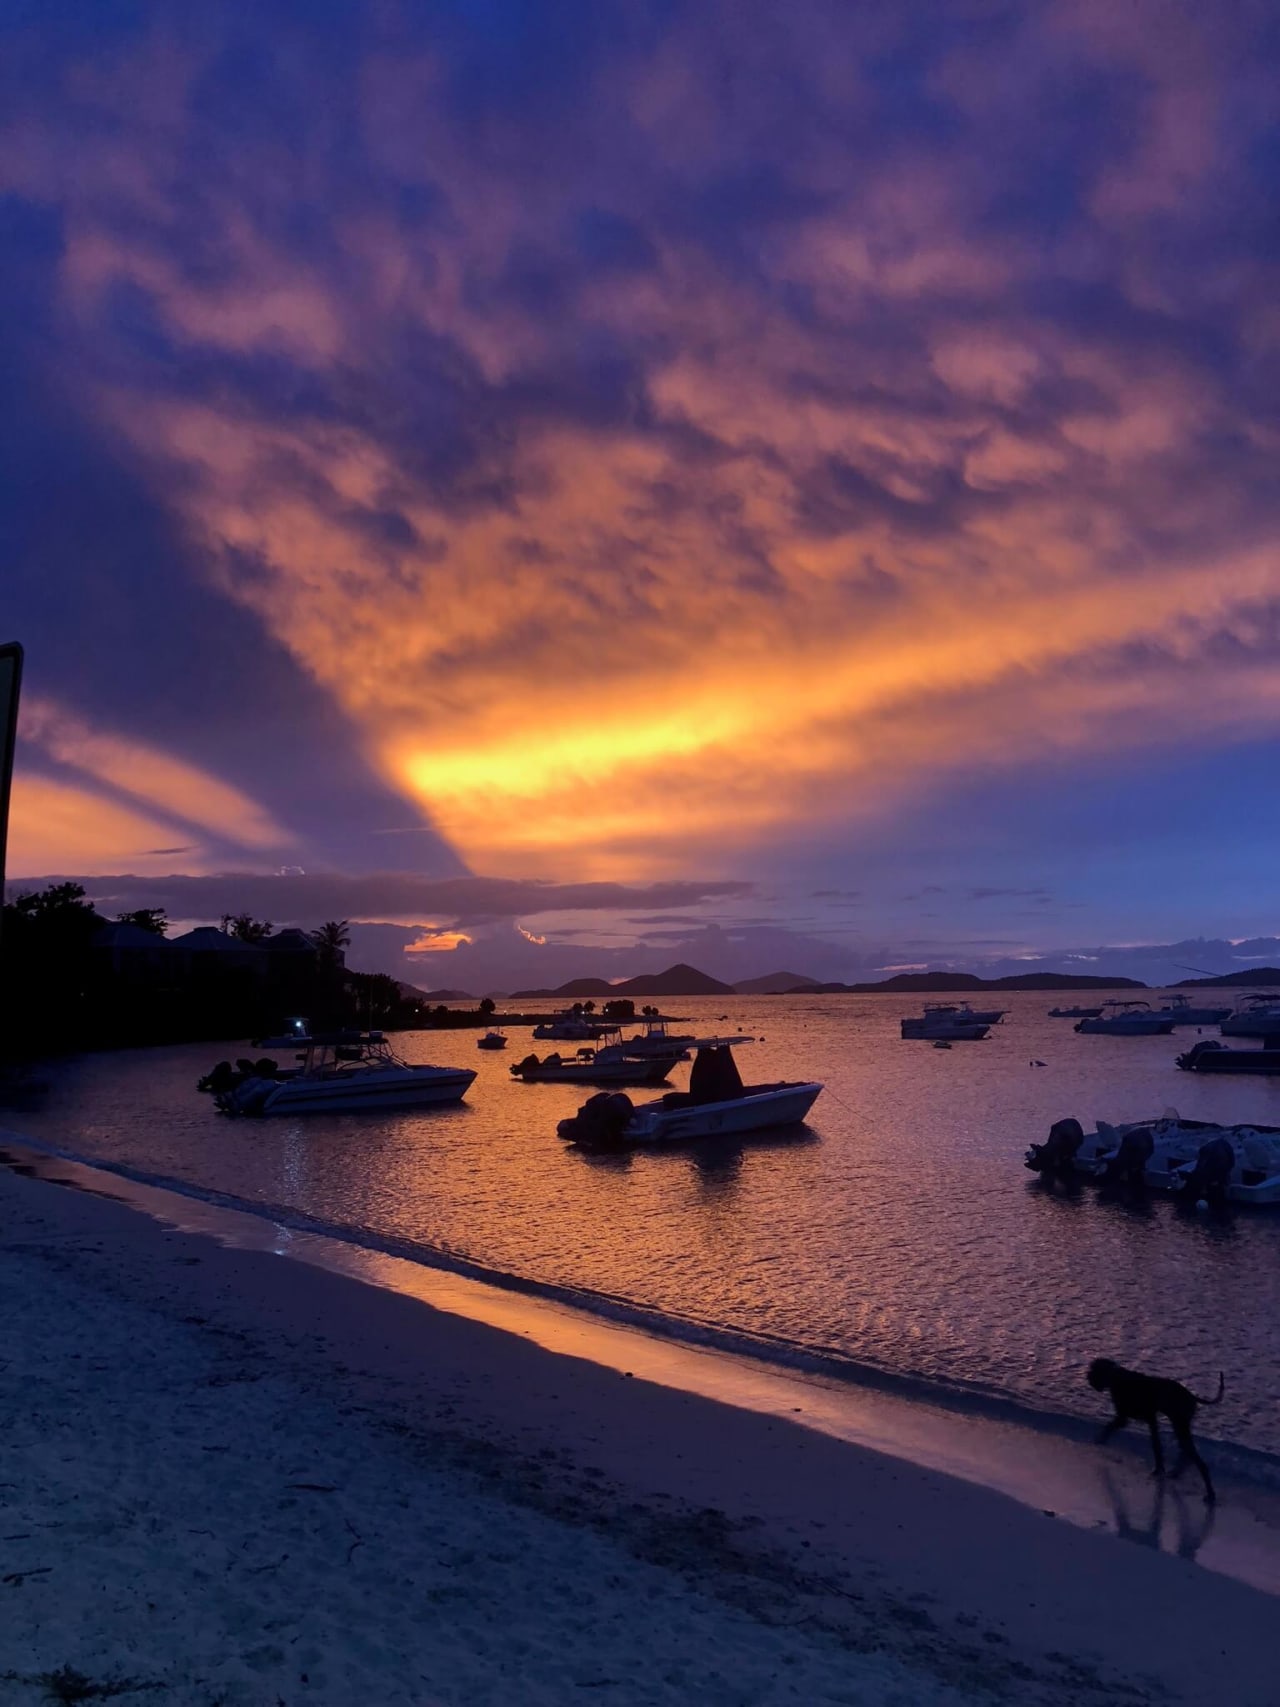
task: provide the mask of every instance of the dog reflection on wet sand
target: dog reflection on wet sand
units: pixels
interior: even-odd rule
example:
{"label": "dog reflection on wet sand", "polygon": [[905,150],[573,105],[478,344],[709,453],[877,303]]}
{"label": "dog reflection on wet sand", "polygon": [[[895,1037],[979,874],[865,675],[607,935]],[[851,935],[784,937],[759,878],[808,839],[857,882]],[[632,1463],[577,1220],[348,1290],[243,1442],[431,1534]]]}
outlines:
{"label": "dog reflection on wet sand", "polygon": [[1210,1473],[1193,1440],[1190,1426],[1198,1406],[1218,1403],[1224,1394],[1225,1378],[1220,1374],[1219,1391],[1213,1400],[1200,1398],[1179,1382],[1128,1370],[1109,1359],[1094,1359],[1087,1372],[1088,1384],[1096,1391],[1109,1393],[1116,1411],[1099,1435],[1099,1443],[1104,1443],[1130,1420],[1149,1424],[1156,1476],[1163,1476],[1165,1468],[1159,1428],[1159,1417],[1167,1417],[1182,1455],[1173,1473],[1177,1474],[1188,1459],[1196,1465],[1203,1480],[1206,1499],[1211,1502],[1217,1499]]}

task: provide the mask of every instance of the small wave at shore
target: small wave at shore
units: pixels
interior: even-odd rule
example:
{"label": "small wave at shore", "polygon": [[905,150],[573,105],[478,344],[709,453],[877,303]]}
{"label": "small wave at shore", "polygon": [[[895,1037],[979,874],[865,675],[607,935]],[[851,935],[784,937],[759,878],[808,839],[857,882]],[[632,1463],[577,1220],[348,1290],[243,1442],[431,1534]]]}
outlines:
{"label": "small wave at shore", "polygon": [[[216,1211],[227,1211],[311,1237],[408,1262],[530,1299],[570,1309],[662,1339],[762,1364],[775,1371],[876,1391],[921,1404],[1065,1439],[1089,1441],[1097,1429],[1097,1416],[1037,1407],[999,1388],[926,1376],[855,1358],[836,1348],[743,1329],[693,1315],[650,1307],[618,1294],[537,1279],[492,1266],[450,1248],[378,1233],[362,1225],[320,1219],[292,1207],[238,1196],[121,1163],[88,1158],[73,1151],[23,1136],[4,1134],[0,1136],[0,1163],[50,1182],[88,1191],[106,1191],[96,1180],[106,1176]],[[1280,1455],[1205,1434],[1203,1438],[1220,1457],[1224,1469],[1260,1485],[1280,1490]],[[108,1193],[155,1217],[157,1207],[114,1189]],[[220,1235],[227,1244],[237,1243],[230,1221]],[[57,1171],[55,1162],[76,1169],[76,1178]],[[172,1219],[182,1220],[175,1204]]]}

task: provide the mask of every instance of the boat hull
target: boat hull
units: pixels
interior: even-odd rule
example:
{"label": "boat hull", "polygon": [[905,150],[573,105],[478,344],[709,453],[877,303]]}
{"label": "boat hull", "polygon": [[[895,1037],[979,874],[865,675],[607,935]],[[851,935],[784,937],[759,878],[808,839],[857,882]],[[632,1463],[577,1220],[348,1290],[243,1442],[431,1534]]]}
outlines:
{"label": "boat hull", "polygon": [[1078,1022],[1074,1029],[1079,1034],[1125,1037],[1144,1037],[1170,1035],[1174,1028],[1174,1020],[1153,1018],[1138,1020],[1088,1019]]}
{"label": "boat hull", "polygon": [[930,1024],[919,1020],[904,1019],[901,1023],[901,1036],[903,1040],[942,1041],[950,1042],[965,1041],[979,1041],[985,1039],[990,1028],[989,1023],[957,1023],[952,1025]]}
{"label": "boat hull", "polygon": [[525,1067],[520,1063],[511,1068],[512,1076],[526,1083],[571,1083],[602,1086],[636,1086],[658,1084],[665,1081],[680,1057],[669,1056],[650,1060],[634,1059],[606,1062],[564,1062],[550,1066]]}
{"label": "boat hull", "polygon": [[330,1078],[299,1078],[273,1084],[260,1101],[251,1094],[240,1099],[242,1106],[227,1108],[227,1112],[265,1116],[373,1111],[398,1111],[460,1103],[477,1075],[469,1069],[405,1068],[401,1073],[339,1073]]}
{"label": "boat hull", "polygon": [[707,1139],[741,1136],[748,1133],[797,1124],[804,1120],[824,1087],[819,1081],[771,1087],[766,1091],[716,1103],[671,1106],[661,1103],[640,1108],[621,1136],[622,1144],[637,1147],[656,1147],[681,1144]]}
{"label": "boat hull", "polygon": [[1256,1016],[1245,1014],[1225,1019],[1220,1022],[1220,1031],[1222,1036],[1255,1037],[1268,1037],[1280,1034],[1280,1018],[1274,1014],[1267,1016]]}
{"label": "boat hull", "polygon": [[1181,1069],[1200,1073],[1265,1076],[1280,1076],[1280,1048],[1246,1049],[1220,1048],[1195,1049],[1177,1058],[1177,1066]]}

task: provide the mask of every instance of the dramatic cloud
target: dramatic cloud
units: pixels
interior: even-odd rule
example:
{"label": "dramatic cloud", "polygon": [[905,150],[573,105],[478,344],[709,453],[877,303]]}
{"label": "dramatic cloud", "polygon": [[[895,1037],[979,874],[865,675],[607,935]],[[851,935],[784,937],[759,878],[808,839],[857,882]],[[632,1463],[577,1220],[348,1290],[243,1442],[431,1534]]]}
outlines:
{"label": "dramatic cloud", "polygon": [[[1135,757],[1273,741],[1280,722],[1279,252],[1274,217],[1280,40],[1267,8],[1062,0],[1042,6],[796,4],[772,10],[697,0],[609,9],[589,4],[208,6],[195,10],[105,3],[55,27],[35,8],[8,27],[0,138],[0,205],[10,243],[8,417],[26,420],[15,557],[48,707],[28,734],[16,821],[23,864],[142,869],[128,849],[196,844],[192,871],[248,862],[385,868],[388,836],[418,870],[619,879],[798,869],[813,847],[855,849],[968,778],[1006,777],[1008,824],[1029,777],[1048,764],[1098,773]],[[1041,906],[1040,869],[985,882],[976,858],[956,889]],[[374,915],[459,927],[465,909],[385,903]],[[96,624],[84,647],[67,643],[79,609]],[[956,828],[938,807],[935,848]]]}

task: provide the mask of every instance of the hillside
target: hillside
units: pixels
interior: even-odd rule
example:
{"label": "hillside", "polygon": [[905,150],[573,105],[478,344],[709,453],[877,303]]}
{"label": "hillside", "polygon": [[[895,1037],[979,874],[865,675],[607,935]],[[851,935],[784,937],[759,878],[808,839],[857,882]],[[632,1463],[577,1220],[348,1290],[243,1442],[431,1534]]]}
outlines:
{"label": "hillside", "polygon": [[1211,988],[1246,987],[1280,988],[1280,969],[1272,967],[1260,967],[1237,973],[1224,974],[1218,976],[1184,979],[1179,981],[1177,988]]}
{"label": "hillside", "polygon": [[787,993],[801,994],[854,993],[961,993],[974,991],[1147,989],[1141,981],[1115,976],[1106,976],[1033,973],[986,979],[968,973],[924,972],[899,974],[881,982],[848,984],[832,983],[803,986]]}
{"label": "hillside", "polygon": [[717,995],[727,995],[736,993],[732,986],[717,980],[686,963],[678,963],[662,973],[638,976],[616,984],[593,978],[581,978],[570,981],[554,989],[516,990],[510,999],[566,998],[573,1001],[588,998]]}
{"label": "hillside", "polygon": [[816,981],[806,976],[782,971],[736,982],[733,987],[737,994],[781,994],[815,987]]}

